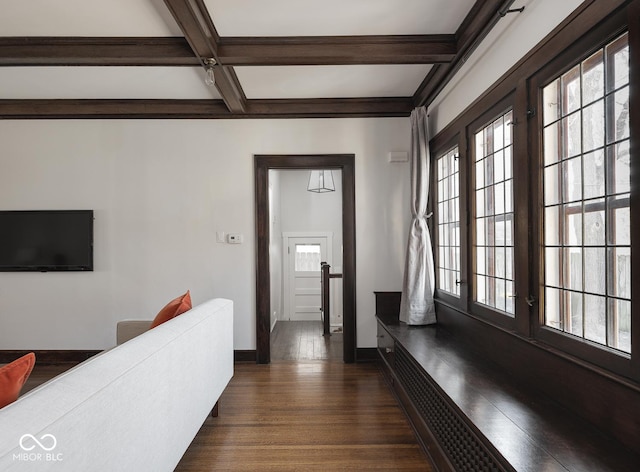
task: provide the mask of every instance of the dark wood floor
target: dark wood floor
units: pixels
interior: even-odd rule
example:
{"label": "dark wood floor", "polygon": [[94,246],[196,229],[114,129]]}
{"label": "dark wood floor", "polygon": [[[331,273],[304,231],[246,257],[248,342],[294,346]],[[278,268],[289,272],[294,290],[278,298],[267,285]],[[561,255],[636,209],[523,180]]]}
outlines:
{"label": "dark wood floor", "polygon": [[[220,399],[218,417],[207,419],[175,470],[182,472],[229,471],[340,471],[347,470],[432,471],[430,463],[417,443],[414,433],[384,379],[376,363],[346,364],[342,363],[342,336],[334,333],[329,339],[322,338],[322,328],[319,322],[290,322],[281,324],[272,335],[272,364],[236,363],[234,376]],[[73,366],[36,366],[22,393]]]}
{"label": "dark wood floor", "polygon": [[249,363],[236,364],[234,377],[220,399],[220,412],[218,418],[208,418],[176,469],[180,472],[198,472],[223,470],[254,471],[294,471],[390,470],[432,471],[431,465],[418,445],[413,432],[382,376],[377,364],[343,364],[342,334],[338,333],[326,338],[322,336],[322,323],[318,321],[288,321],[277,323],[271,336],[271,365],[260,365]]}
{"label": "dark wood floor", "polygon": [[259,365],[251,363],[236,364],[235,374],[220,400],[220,410],[218,418],[208,418],[176,469],[180,472],[197,472],[227,470],[248,471],[339,471],[348,470],[429,471],[433,470],[417,443],[412,430],[385,382],[376,363],[345,364],[341,361],[305,361],[301,362],[275,362],[269,365]]}
{"label": "dark wood floor", "polygon": [[343,333],[333,333],[328,337],[323,337],[323,326],[321,321],[278,321],[271,334],[271,362],[278,361],[313,360],[343,360]]}

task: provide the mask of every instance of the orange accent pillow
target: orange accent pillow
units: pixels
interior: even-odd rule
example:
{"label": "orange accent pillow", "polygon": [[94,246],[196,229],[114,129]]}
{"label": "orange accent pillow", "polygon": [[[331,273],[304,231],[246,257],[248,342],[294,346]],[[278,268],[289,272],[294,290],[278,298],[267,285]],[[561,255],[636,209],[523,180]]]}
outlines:
{"label": "orange accent pillow", "polygon": [[0,409],[13,402],[17,399],[24,384],[30,375],[35,364],[35,354],[31,352],[0,368]]}
{"label": "orange accent pillow", "polygon": [[192,305],[191,299],[189,290],[183,295],[178,297],[168,303],[155,317],[149,329],[151,329],[183,313],[191,309]]}

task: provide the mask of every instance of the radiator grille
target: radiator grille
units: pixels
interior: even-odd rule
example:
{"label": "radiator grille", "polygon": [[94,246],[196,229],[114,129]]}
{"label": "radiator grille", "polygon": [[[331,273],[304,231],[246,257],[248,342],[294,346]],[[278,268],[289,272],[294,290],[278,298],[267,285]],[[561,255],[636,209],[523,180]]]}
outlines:
{"label": "radiator grille", "polygon": [[465,472],[494,471],[505,471],[502,467],[496,462],[487,449],[440,395],[433,385],[432,381],[413,364],[402,348],[396,348],[395,370],[401,383],[427,425],[457,471]]}

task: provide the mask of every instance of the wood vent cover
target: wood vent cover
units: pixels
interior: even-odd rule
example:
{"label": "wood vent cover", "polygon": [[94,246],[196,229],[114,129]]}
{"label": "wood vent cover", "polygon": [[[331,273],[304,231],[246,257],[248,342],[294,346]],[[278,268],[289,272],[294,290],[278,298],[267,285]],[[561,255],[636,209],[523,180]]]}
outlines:
{"label": "wood vent cover", "polygon": [[494,458],[492,454],[449,403],[445,400],[433,381],[410,358],[403,348],[396,344],[395,368],[398,378],[418,412],[423,419],[456,471],[483,472],[501,472],[506,470]]}

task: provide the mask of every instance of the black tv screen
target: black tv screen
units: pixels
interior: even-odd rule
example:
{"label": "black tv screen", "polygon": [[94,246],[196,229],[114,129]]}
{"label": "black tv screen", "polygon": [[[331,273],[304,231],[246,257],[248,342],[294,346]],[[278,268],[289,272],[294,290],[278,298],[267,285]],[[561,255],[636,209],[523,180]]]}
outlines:
{"label": "black tv screen", "polygon": [[0,211],[0,271],[93,271],[93,210],[48,210],[46,211]]}

